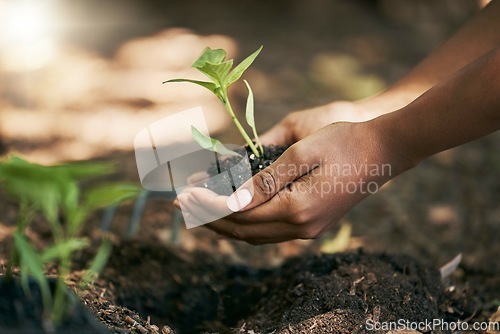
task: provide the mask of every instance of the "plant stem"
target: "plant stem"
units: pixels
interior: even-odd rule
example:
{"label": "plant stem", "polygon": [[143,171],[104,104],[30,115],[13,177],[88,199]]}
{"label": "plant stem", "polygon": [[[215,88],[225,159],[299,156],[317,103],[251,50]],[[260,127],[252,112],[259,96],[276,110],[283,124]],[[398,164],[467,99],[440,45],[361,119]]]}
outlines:
{"label": "plant stem", "polygon": [[[33,215],[33,213],[30,209],[28,202],[23,198],[20,203],[18,220],[17,221],[17,225],[16,230],[24,234],[24,231],[31,220]],[[12,278],[14,266],[19,266],[19,255],[16,247],[12,247],[10,256],[10,260],[7,267],[6,275],[8,278]]]}
{"label": "plant stem", "polygon": [[66,308],[70,306],[67,303],[66,287],[65,280],[69,275],[71,264],[71,254],[65,254],[60,260],[60,269],[58,277],[56,283],[55,293],[51,319],[55,324],[60,324],[64,317]]}
{"label": "plant stem", "polygon": [[256,130],[254,126],[253,129],[253,133],[255,140],[260,152],[262,155],[263,158],[264,156],[264,150],[262,145],[260,141]]}
{"label": "plant stem", "polygon": [[223,97],[223,101],[222,101],[236,126],[253,153],[254,153],[256,157],[260,157],[260,154],[252,141],[239,121],[236,117],[228,98],[227,93],[224,93]]}

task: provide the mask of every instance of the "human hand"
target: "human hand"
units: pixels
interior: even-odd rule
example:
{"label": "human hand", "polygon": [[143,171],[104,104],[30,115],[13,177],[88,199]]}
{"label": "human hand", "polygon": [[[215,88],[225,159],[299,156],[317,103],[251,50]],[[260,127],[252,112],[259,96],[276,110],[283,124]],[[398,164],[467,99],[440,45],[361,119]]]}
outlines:
{"label": "human hand", "polygon": [[234,211],[224,220],[218,220],[205,226],[223,235],[255,244],[278,242],[295,239],[309,239],[318,237],[326,230],[331,227],[355,205],[365,197],[377,191],[381,185],[397,174],[401,170],[392,165],[396,162],[383,135],[377,131],[375,122],[363,123],[338,123],[329,125],[293,145],[278,159],[270,166],[256,175],[242,186],[230,197],[218,195],[205,188],[193,188],[188,192],[179,195],[179,201],[184,203],[183,210],[202,221],[209,212],[221,217]]}
{"label": "human hand", "polygon": [[318,130],[330,124],[340,122],[362,122],[367,121],[386,113],[391,110],[396,110],[390,108],[402,106],[405,100],[402,98],[400,93],[383,92],[384,93],[362,100],[352,102],[348,101],[337,101],[321,106],[310,109],[292,112],[287,115],[278,123],[259,137],[263,145],[278,145],[289,146]]}
{"label": "human hand", "polygon": [[382,98],[375,97],[375,98],[354,102],[344,101],[338,101],[310,109],[290,113],[286,116],[278,123],[259,137],[261,141],[264,145],[271,145],[269,144],[288,146],[306,137],[316,131],[330,124],[338,122],[360,122],[369,120],[376,117],[382,113],[379,103]]}

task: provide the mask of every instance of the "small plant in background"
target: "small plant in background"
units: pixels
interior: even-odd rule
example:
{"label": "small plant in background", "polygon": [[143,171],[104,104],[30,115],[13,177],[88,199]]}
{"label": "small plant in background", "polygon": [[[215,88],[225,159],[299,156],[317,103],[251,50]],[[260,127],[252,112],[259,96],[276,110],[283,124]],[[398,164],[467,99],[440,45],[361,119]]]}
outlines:
{"label": "small plant in background", "polygon": [[[52,323],[57,324],[61,321],[68,310],[65,280],[70,273],[74,253],[90,246],[89,240],[81,236],[83,225],[88,216],[97,209],[104,208],[138,196],[141,190],[137,185],[119,183],[93,187],[81,194],[79,182],[83,180],[110,174],[114,169],[113,165],[106,163],[78,163],[53,166],[44,166],[30,163],[18,157],[12,157],[0,163],[0,183],[10,197],[19,203],[19,213],[17,225],[13,237],[14,243],[8,268],[7,278],[11,280],[13,267],[19,267],[21,283],[26,295],[30,293],[28,282],[30,278],[36,281],[40,289],[46,315]],[[42,249],[36,249],[26,236],[26,229],[36,216],[41,214],[50,226],[53,244]],[[103,268],[111,251],[112,245],[109,239],[104,237],[95,257],[82,279],[82,283],[92,283],[96,276]],[[58,277],[53,295],[45,271],[46,264],[58,263]]]}
{"label": "small plant in background", "polygon": [[[188,82],[196,84],[206,88],[215,94],[223,104],[234,123],[250,149],[256,157],[260,157],[264,155],[264,151],[257,134],[254,117],[254,99],[252,90],[248,82],[244,80],[248,91],[248,95],[246,107],[246,121],[252,130],[255,140],[255,144],[251,139],[236,116],[228,97],[228,89],[234,82],[238,81],[262,50],[262,45],[259,49],[245,59],[239,64],[233,68],[233,59],[226,60],[226,52],[221,49],[217,49],[213,50],[207,47],[198,59],[193,63],[192,67],[198,70],[209,78],[212,81],[200,81],[188,79],[173,79],[163,82]],[[230,155],[240,155],[224,147],[218,140],[207,137],[196,128],[192,127],[193,138],[204,148],[218,153]]]}

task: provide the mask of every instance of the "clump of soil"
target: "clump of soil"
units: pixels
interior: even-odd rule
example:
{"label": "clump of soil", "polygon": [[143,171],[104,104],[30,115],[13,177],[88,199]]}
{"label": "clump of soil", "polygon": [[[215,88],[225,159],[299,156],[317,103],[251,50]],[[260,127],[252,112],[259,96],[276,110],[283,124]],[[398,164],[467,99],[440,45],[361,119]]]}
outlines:
{"label": "clump of soil", "polygon": [[[248,171],[251,170],[251,175],[253,176],[270,165],[283,154],[288,147],[282,146],[269,145],[263,147],[265,153],[260,157],[256,157],[249,147],[247,146],[236,151],[242,155],[248,155],[248,164],[242,164],[238,165],[241,161],[242,157],[221,157],[216,164],[211,165],[207,171],[210,176],[214,176],[226,171],[231,171],[221,176],[223,177],[216,180],[211,178],[206,182],[204,186],[221,195],[230,195],[250,177]],[[229,187],[226,185],[233,185]]]}
{"label": "clump of soil", "polygon": [[289,261],[273,275],[274,279],[268,289],[269,293],[259,301],[256,313],[245,320],[245,327],[264,333],[300,333],[309,332],[314,328],[314,333],[369,333],[364,324],[369,320],[376,322],[386,322],[404,319],[416,322],[435,319],[442,319],[449,321],[464,319],[474,311],[474,306],[464,301],[461,295],[450,296],[441,282],[439,272],[418,263],[410,257],[369,254],[360,253],[355,253],[302,257]]}

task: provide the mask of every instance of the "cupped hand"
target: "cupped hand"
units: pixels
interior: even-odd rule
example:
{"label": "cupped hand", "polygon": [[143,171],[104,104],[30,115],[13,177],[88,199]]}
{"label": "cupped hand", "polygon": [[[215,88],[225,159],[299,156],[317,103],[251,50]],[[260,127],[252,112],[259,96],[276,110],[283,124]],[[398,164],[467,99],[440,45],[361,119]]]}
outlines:
{"label": "cupped hand", "polygon": [[201,188],[193,188],[178,197],[185,203],[183,210],[188,210],[190,215],[202,221],[208,213],[221,216],[231,213],[226,219],[215,221],[205,226],[223,235],[255,244],[278,242],[295,239],[308,239],[315,238],[331,227],[355,205],[365,197],[379,190],[380,186],[396,175],[392,156],[387,148],[388,144],[372,122],[363,123],[335,123],[325,127],[291,146],[285,153],[270,166],[245,183],[230,197],[217,195],[209,190]]}
{"label": "cupped hand", "polygon": [[290,113],[269,130],[260,136],[261,144],[268,145],[272,144],[288,146],[308,136],[314,132],[330,124],[337,122],[359,122],[368,120],[377,116],[377,114],[370,112],[370,109],[365,107],[366,103],[342,101],[337,101],[332,103],[314,108]]}

